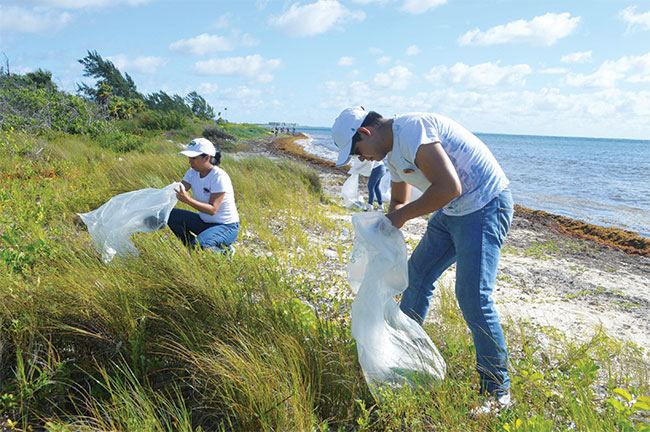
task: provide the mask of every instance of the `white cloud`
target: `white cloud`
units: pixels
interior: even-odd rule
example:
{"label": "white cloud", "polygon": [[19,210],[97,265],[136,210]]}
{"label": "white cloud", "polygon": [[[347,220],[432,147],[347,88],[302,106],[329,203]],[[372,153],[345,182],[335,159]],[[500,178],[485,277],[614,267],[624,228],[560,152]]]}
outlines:
{"label": "white cloud", "polygon": [[379,55],[383,53],[383,50],[379,48],[375,47],[371,47],[367,49],[370,54],[376,55]]}
{"label": "white cloud", "polygon": [[256,54],[245,57],[236,57],[220,58],[196,62],[194,66],[195,72],[200,75],[242,76],[251,80],[261,82],[269,82],[273,80],[272,71],[281,65],[280,59],[264,59],[260,54]]}
{"label": "white cloud", "polygon": [[421,51],[420,48],[415,45],[412,45],[408,47],[405,53],[408,56],[414,56],[420,54]]}
{"label": "white cloud", "polygon": [[34,2],[45,4],[52,6],[70,9],[80,9],[92,7],[97,7],[114,6],[124,4],[130,6],[135,6],[151,2],[153,0],[30,0]]}
{"label": "white cloud", "polygon": [[106,57],[107,59],[114,63],[116,67],[122,71],[129,72],[129,73],[134,72],[145,74],[152,74],[157,72],[158,68],[166,65],[169,61],[169,59],[151,56],[141,56],[134,59],[129,59],[125,54],[118,54],[120,55]]}
{"label": "white cloud", "polygon": [[278,17],[271,18],[269,21],[270,24],[280,29],[286,34],[293,37],[311,36],[324,33],[338,23],[344,23],[350,20],[361,20],[365,19],[365,14],[361,11],[351,11],[335,0],[317,0],[316,2],[302,6],[298,3],[294,3],[287,12]]}
{"label": "white cloud", "polygon": [[197,55],[203,55],[220,51],[230,51],[234,49],[233,44],[225,37],[204,33],[190,39],[184,39],[174,42],[169,45],[169,49],[176,52],[188,52]]}
{"label": "white cloud", "polygon": [[67,12],[59,13],[43,8],[26,9],[21,7],[7,7],[0,5],[0,31],[5,32],[32,33],[40,33],[56,31],[62,28],[69,23],[71,19],[71,15]]}
{"label": "white cloud", "polygon": [[638,26],[646,30],[650,30],[650,11],[643,13],[636,14],[636,6],[630,6],[620,12],[619,16],[626,22],[628,26],[628,30],[634,27]]}
{"label": "white cloud", "polygon": [[[446,87],[429,92],[420,92],[410,95],[405,93],[393,94],[379,91],[373,92],[364,82],[328,82],[324,89],[330,98],[320,105],[337,114],[342,107],[360,104],[387,117],[403,112],[424,111],[437,112],[451,117],[473,131],[482,132],[605,137],[617,135],[613,131],[625,129],[628,137],[647,138],[647,119],[650,114],[650,91],[622,91],[618,89],[610,89],[594,92],[569,93],[556,88],[545,88],[534,91],[522,90],[501,91],[493,89],[486,91],[459,90],[453,87]],[[494,117],[495,111],[500,116]]]}
{"label": "white cloud", "polygon": [[[229,119],[235,113],[251,112],[253,110],[269,110],[278,111],[274,107],[280,104],[275,100],[269,97],[269,88],[263,90],[242,85],[237,87],[226,88],[219,92],[219,100],[218,105],[213,104],[216,112],[221,112],[221,116]],[[250,114],[245,117],[250,122]]]}
{"label": "white cloud", "polygon": [[212,94],[218,91],[219,87],[217,84],[209,82],[203,82],[199,84],[198,92],[203,95]]}
{"label": "white cloud", "polygon": [[592,61],[592,51],[587,51],[585,52],[577,52],[566,55],[561,58],[561,62],[566,63],[587,63]]}
{"label": "white cloud", "polygon": [[402,90],[406,89],[413,75],[405,66],[396,66],[385,72],[376,74],[371,81],[372,85],[378,88],[394,90]]}
{"label": "white cloud", "polygon": [[446,0],[405,0],[400,9],[400,10],[408,13],[415,14],[419,14],[424,13],[446,3]]}
{"label": "white cloud", "polygon": [[387,56],[381,56],[376,60],[377,64],[382,65],[386,65],[391,62],[391,57]]}
{"label": "white cloud", "polygon": [[257,45],[258,41],[247,34],[240,34],[234,31],[231,36],[227,37],[204,33],[190,39],[185,39],[174,42],[169,45],[169,49],[176,52],[189,53],[196,55],[203,55],[210,54],[221,51],[231,51],[238,47],[248,47]]}
{"label": "white cloud", "polygon": [[525,83],[525,77],[532,72],[530,66],[526,64],[521,64],[509,66],[500,66],[498,62],[494,63],[490,62],[469,66],[460,62],[449,68],[443,65],[434,67],[425,75],[425,79],[435,84],[444,85],[457,85],[465,87],[469,89],[474,89],[504,86],[523,86]]}
{"label": "white cloud", "polygon": [[34,72],[34,68],[27,66],[11,66],[10,69],[12,73],[17,73],[15,74],[23,75],[29,73]]}
{"label": "white cloud", "polygon": [[539,70],[538,72],[544,74],[565,74],[569,72],[569,69],[565,68],[555,67],[557,68],[548,68]]}
{"label": "white cloud", "polygon": [[616,60],[609,60],[605,62],[593,74],[568,74],[565,79],[566,84],[573,87],[592,88],[611,88],[616,86],[619,81],[634,83],[650,82],[650,52],[641,56],[626,56]]}
{"label": "white cloud", "polygon": [[529,21],[521,20],[514,21],[503,25],[493,27],[484,32],[478,29],[472,30],[461,36],[458,41],[460,45],[471,45],[484,46],[508,43],[527,43],[532,45],[547,46],[551,46],[560,39],[566,37],[574,31],[582,17],[571,17],[570,13],[554,14],[556,13],[548,13],[542,16],[538,16]]}
{"label": "white cloud", "polygon": [[233,19],[233,14],[230,12],[226,12],[226,13],[217,18],[213,23],[212,26],[215,29],[224,29],[229,27],[234,18]]}
{"label": "white cloud", "polygon": [[225,90],[220,94],[226,99],[231,100],[235,100],[260,99],[263,95],[260,89],[253,88],[246,86],[238,86],[240,87],[224,89]]}
{"label": "white cloud", "polygon": [[373,98],[374,94],[366,82],[360,81],[347,81],[343,82],[333,81],[326,81],[323,86],[325,90],[329,95],[329,99],[321,104],[322,108],[339,111],[341,106],[346,106],[363,105],[367,101]]}
{"label": "white cloud", "polygon": [[354,63],[355,59],[352,57],[346,56],[342,56],[344,57],[340,57],[337,64],[340,66],[352,66]]}

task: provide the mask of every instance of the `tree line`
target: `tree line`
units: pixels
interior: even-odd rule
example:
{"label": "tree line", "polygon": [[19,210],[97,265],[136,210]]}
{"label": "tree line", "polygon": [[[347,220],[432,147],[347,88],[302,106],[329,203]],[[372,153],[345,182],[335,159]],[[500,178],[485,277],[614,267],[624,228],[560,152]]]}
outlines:
{"label": "tree line", "polygon": [[52,80],[52,73],[41,69],[21,75],[9,72],[9,67],[0,66],[0,130],[22,130],[28,132],[54,131],[77,134],[102,132],[114,120],[136,119],[139,127],[145,129],[180,129],[192,121],[210,121],[216,119],[214,110],[201,95],[193,91],[184,96],[168,94],[162,90],[146,95],[138,91],[136,84],[128,73],[123,73],[109,60],[102,58],[97,51],[88,51],[87,55],[78,61],[84,66],[84,76],[96,79],[92,86],[85,83],[77,84],[76,95],[60,90]]}

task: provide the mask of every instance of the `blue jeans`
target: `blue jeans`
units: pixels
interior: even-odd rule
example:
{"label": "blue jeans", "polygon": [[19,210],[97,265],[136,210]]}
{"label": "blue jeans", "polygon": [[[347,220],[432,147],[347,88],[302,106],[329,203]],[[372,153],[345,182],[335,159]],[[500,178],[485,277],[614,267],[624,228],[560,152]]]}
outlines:
{"label": "blue jeans", "polygon": [[173,208],[171,212],[167,224],[176,236],[187,246],[192,247],[196,247],[197,243],[203,249],[226,249],[236,240],[239,230],[239,223],[235,222],[230,224],[206,223],[200,218],[199,214],[191,211]]}
{"label": "blue jeans", "polygon": [[383,204],[382,197],[380,187],[381,180],[384,175],[386,171],[385,165],[383,164],[372,169],[368,182],[368,189],[369,195],[368,202],[371,206],[373,203],[376,194],[378,204],[381,205]]}
{"label": "blue jeans", "polygon": [[402,296],[400,309],[419,323],[425,319],[437,280],[446,269],[456,261],[456,278],[455,293],[464,318],[471,331],[476,352],[477,369],[480,379],[481,393],[498,394],[506,392],[511,385],[507,369],[508,356],[501,324],[491,296],[494,287],[501,248],[510,226],[514,212],[511,192],[506,189],[481,209],[465,216],[447,216],[440,210],[434,213],[429,220],[426,232],[409,259],[408,268],[409,284]]}

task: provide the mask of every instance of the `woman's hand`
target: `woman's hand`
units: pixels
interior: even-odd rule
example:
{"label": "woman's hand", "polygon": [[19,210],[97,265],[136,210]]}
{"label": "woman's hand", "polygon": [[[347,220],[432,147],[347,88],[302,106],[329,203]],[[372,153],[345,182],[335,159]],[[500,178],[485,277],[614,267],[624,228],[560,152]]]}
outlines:
{"label": "woman's hand", "polygon": [[184,186],[181,184],[178,189],[173,189],[176,194],[177,199],[181,202],[188,204],[190,199],[190,197]]}

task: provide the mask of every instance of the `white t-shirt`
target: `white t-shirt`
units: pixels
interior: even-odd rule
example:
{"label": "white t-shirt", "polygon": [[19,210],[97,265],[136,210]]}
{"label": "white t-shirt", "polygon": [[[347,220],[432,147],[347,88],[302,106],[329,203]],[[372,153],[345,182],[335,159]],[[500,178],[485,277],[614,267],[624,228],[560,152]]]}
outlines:
{"label": "white t-shirt", "polygon": [[394,137],[392,150],[385,159],[393,182],[406,182],[424,192],[431,184],[414,162],[419,145],[439,142],[455,168],[462,186],[462,194],[443,207],[443,212],[448,215],[457,216],[466,215],[482,208],[508,186],[509,182],[504,172],[486,145],[477,137],[462,126],[447,117],[430,113],[409,113],[395,118],[392,127]]}
{"label": "white t-shirt", "polygon": [[209,215],[199,211],[199,215],[204,222],[209,223],[214,223],[227,224],[239,222],[239,217],[235,202],[234,193],[230,177],[223,169],[216,166],[202,179],[199,172],[190,168],[182,179],[191,185],[192,192],[195,199],[204,203],[208,203],[210,194],[215,193],[226,192],[220,206],[215,215]]}

